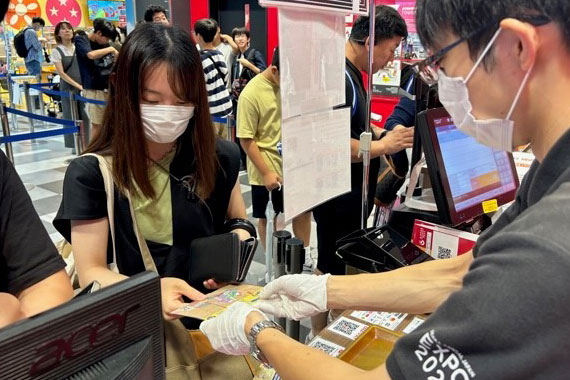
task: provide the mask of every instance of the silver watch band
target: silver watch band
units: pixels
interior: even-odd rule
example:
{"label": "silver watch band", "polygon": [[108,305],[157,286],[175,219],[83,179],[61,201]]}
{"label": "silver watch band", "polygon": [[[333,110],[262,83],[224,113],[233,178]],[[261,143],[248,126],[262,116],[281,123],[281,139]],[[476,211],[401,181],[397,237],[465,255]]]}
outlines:
{"label": "silver watch band", "polygon": [[264,320],[255,324],[251,329],[249,334],[248,339],[250,343],[250,354],[255,358],[266,366],[271,367],[267,359],[263,354],[257,345],[257,338],[260,332],[267,328],[273,328],[283,332],[283,330],[280,325],[270,320]]}

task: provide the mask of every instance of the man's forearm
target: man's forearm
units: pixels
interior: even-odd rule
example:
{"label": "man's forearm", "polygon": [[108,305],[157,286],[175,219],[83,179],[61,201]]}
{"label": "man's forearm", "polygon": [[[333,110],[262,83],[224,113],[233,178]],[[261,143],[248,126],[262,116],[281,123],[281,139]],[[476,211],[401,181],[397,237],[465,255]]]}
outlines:
{"label": "man's forearm", "polygon": [[[380,141],[372,141],[370,149],[370,158],[373,159],[384,155],[386,150],[384,142]],[[362,157],[358,157],[360,141],[351,137],[351,162],[353,163],[362,162]]]}
{"label": "man's forearm", "polygon": [[264,176],[271,171],[265,162],[262,156],[258,146],[253,139],[244,139],[240,138],[240,142],[246,153],[249,158],[260,173]]}
{"label": "man's forearm", "polygon": [[331,276],[327,284],[328,308],[335,309],[375,310],[401,312],[416,314],[431,313],[445,301],[451,293],[457,291],[462,287],[463,279],[473,259],[471,252],[453,259],[437,260],[411,266],[388,272],[373,274],[364,274],[352,276]]}
{"label": "man's forearm", "polygon": [[92,60],[98,59],[103,57],[109,54],[113,53],[114,49],[113,47],[109,47],[103,49],[93,50],[87,53],[87,57]]}
{"label": "man's forearm", "polygon": [[360,369],[340,360],[327,355],[323,352],[300,343],[288,337],[284,334],[274,329],[265,329],[258,335],[257,344],[281,378],[285,380],[365,380],[369,379],[384,380],[390,380],[384,366],[368,372]]}

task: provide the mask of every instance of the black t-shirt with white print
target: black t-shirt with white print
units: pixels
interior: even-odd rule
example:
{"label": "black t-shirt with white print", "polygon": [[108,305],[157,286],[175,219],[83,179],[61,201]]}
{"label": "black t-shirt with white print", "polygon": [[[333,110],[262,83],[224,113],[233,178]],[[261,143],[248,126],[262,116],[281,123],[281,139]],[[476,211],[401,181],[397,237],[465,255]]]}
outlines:
{"label": "black t-shirt with white print", "polygon": [[480,237],[474,250],[475,259],[464,279],[463,288],[449,297],[424,324],[415,331],[399,340],[387,361],[388,372],[393,380],[415,380],[522,379],[551,380],[570,378],[570,303],[568,299],[570,286],[570,129],[555,145],[541,163],[535,162],[522,182],[514,203],[489,230]]}

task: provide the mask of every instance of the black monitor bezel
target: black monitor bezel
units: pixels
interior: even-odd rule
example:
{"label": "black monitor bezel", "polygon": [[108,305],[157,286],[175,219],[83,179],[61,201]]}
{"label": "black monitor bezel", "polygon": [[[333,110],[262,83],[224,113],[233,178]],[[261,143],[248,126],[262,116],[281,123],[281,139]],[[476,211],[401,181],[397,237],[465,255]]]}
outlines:
{"label": "black monitor bezel", "polygon": [[[132,344],[151,337],[154,354],[153,358],[154,378],[164,378],[164,352],[162,316],[160,293],[160,279],[157,273],[143,272],[93,293],[74,298],[68,302],[49,310],[0,329],[0,353],[21,352],[25,349],[26,354],[18,357],[19,362],[12,370],[21,378],[34,378],[51,379],[60,378],[79,373],[92,364],[96,364]],[[109,301],[119,302],[120,298],[126,299],[118,312],[136,308],[137,321],[148,320],[149,329],[140,330],[125,330],[125,334],[113,335],[113,340],[99,344],[72,356],[57,360],[58,364],[52,368],[34,370],[33,366],[38,360],[38,352],[46,346],[51,347],[57,342],[69,343],[67,338],[85,330],[84,326],[76,327],[80,324],[92,324],[102,318],[106,321],[112,321],[106,316],[110,313],[105,308]],[[97,316],[94,312],[94,321],[87,321],[77,316],[87,310],[99,310],[101,306],[105,315]],[[55,326],[62,326],[63,321],[71,321],[69,327],[59,329]],[[145,291],[145,300],[131,296]],[[5,372],[7,363],[3,362],[0,367]],[[36,333],[38,339],[28,339]],[[44,335],[38,333],[50,330]],[[124,317],[132,322],[132,318]],[[43,353],[39,356],[48,356]]]}
{"label": "black monitor bezel", "polygon": [[[421,136],[422,144],[426,159],[437,207],[442,223],[455,226],[472,220],[477,217],[485,214],[483,207],[482,202],[469,207],[460,211],[456,211],[440,147],[435,128],[434,120],[451,117],[447,111],[443,108],[437,108],[424,111],[418,115],[418,126]],[[496,199],[499,207],[509,203],[514,200],[519,186],[518,176],[512,154],[507,152],[511,168],[511,172],[515,185],[514,189],[508,192],[493,198]]]}

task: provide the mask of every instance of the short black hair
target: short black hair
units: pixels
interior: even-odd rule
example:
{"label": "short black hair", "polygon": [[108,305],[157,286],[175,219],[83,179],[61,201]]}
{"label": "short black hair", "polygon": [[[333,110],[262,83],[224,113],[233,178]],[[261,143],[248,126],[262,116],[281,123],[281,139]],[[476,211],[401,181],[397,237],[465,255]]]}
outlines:
{"label": "short black hair", "polygon": [[218,22],[210,18],[206,18],[208,19],[203,19],[197,20],[194,26],[194,31],[196,35],[200,35],[203,38],[204,42],[209,43],[213,41],[217,33],[218,29]]}
{"label": "short black hair", "polygon": [[43,27],[45,26],[45,22],[43,18],[39,17],[33,17],[32,20],[32,24],[37,23],[41,25]]}
{"label": "short black hair", "polygon": [[469,39],[468,43],[472,59],[476,59],[489,42],[499,26],[499,22],[503,19],[509,17],[519,18],[525,20],[524,16],[537,15],[546,16],[559,25],[566,41],[566,45],[570,50],[570,0],[418,0],[416,9],[417,29],[423,45],[433,50],[440,50],[443,46],[439,43],[444,34],[451,33],[464,38],[477,31],[483,29],[484,31]]}
{"label": "short black hair", "polygon": [[99,32],[103,35],[103,36],[108,38],[112,41],[116,40],[117,33],[116,29],[113,24],[109,21],[102,18],[97,18],[93,20],[94,33]]}
{"label": "short black hair", "polygon": [[155,13],[164,13],[165,16],[167,16],[167,12],[165,8],[161,6],[157,5],[150,5],[146,10],[144,16],[144,20],[147,22],[153,22],[153,18]]}
{"label": "short black hair", "polygon": [[272,58],[271,65],[276,67],[279,71],[280,67],[279,54],[279,47],[277,46],[274,50]]}
{"label": "short black hair", "polygon": [[[392,7],[384,5],[376,6],[375,13],[375,39],[374,46],[384,40],[396,37],[407,38],[408,34],[406,23],[400,14]],[[350,40],[363,45],[369,36],[370,27],[369,22],[369,16],[359,16],[353,25],[350,37]]]}
{"label": "short black hair", "polygon": [[237,35],[241,35],[245,34],[249,40],[250,36],[250,31],[245,27],[237,27],[233,29],[231,35],[234,40]]}

